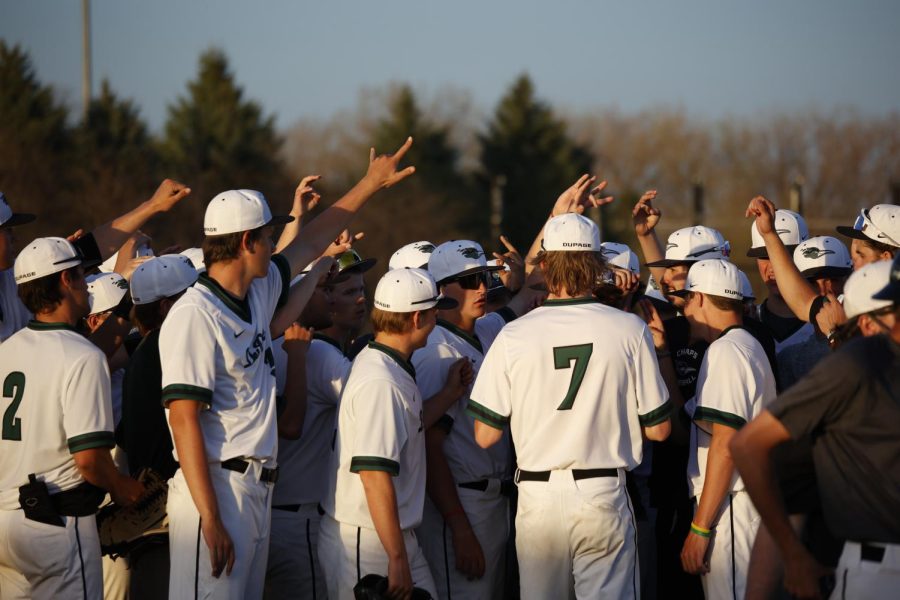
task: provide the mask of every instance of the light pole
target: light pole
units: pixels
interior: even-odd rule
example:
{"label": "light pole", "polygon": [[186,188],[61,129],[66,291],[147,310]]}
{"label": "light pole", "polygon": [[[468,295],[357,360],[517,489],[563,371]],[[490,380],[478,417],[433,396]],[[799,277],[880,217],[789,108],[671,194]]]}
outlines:
{"label": "light pole", "polygon": [[83,119],[86,120],[92,95],[91,84],[92,79],[91,74],[91,43],[90,20],[90,0],[82,0],[82,83]]}

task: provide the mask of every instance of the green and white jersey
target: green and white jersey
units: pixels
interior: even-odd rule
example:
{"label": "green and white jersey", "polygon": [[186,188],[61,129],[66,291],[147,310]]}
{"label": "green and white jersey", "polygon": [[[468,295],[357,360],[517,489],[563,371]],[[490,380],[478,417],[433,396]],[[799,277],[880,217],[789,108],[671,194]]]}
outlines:
{"label": "green and white jersey", "polygon": [[110,378],[106,358],[102,352],[73,328],[65,324],[36,322],[32,321],[0,346],[0,381],[2,428],[0,435],[0,510],[18,509],[19,487],[28,483],[28,475],[33,473],[47,484],[51,494],[75,488],[84,481],[75,464],[72,454],[94,448],[111,448],[115,445],[110,398]]}
{"label": "green and white jersey", "polygon": [[0,272],[0,344],[26,325],[31,318],[31,314],[21,301],[17,294],[17,289],[14,277],[14,270],[10,268]]}
{"label": "green and white jersey", "polygon": [[504,327],[485,357],[472,391],[467,411],[473,417],[497,428],[510,425],[519,468],[531,471],[598,468],[635,468],[642,460],[642,427],[658,424],[669,416],[671,407],[663,380],[660,374],[649,329],[638,317],[604,305],[591,298],[547,300],[544,305]]}
{"label": "green and white jersey", "polygon": [[[698,496],[702,493],[713,422],[738,429],[757,416],[776,397],[775,380],[769,361],[761,344],[745,328],[733,327],[725,330],[708,348],[702,362],[698,377],[695,397],[685,404],[685,410],[692,415],[693,424],[690,435],[690,454],[688,468],[688,475],[691,497]],[[729,489],[733,492],[745,489],[743,482],[735,469]]]}
{"label": "green and white jersey", "polygon": [[203,409],[199,417],[208,461],[215,462],[241,457],[257,459],[273,467],[277,452],[277,434],[274,365],[269,329],[271,320],[277,305],[289,289],[290,273],[287,261],[279,255],[274,255],[267,276],[253,281],[243,302],[238,302],[204,272],[193,287],[188,289],[170,310],[162,326],[159,340],[164,406],[173,400],[184,399],[201,402]]}
{"label": "green and white jersey", "polygon": [[[321,502],[326,492],[328,481],[328,469],[340,397],[350,373],[351,363],[336,346],[319,338],[312,340],[306,355],[306,377],[307,387],[306,410],[300,438],[295,440],[279,439],[278,459],[279,465],[279,477],[273,492],[273,505],[289,505]],[[276,367],[276,377],[279,393],[283,393],[287,372],[287,356],[282,347],[280,338],[274,344]]]}
{"label": "green and white jersey", "polygon": [[[435,425],[448,433],[443,445],[445,455],[455,482],[469,482],[495,478],[509,478],[511,461],[509,434],[505,429],[502,440],[485,451],[474,440],[474,418],[465,411],[469,398],[467,393],[448,409]],[[476,334],[472,335],[441,319],[428,338],[427,346],[415,352],[412,359],[416,372],[416,379],[423,398],[428,399],[442,389],[446,382],[450,366],[460,358],[467,358],[477,376],[488,347],[482,345],[481,336],[477,333],[480,329],[477,324],[487,318],[486,325],[494,325],[496,330],[490,332],[489,339],[494,340],[506,321],[492,313],[476,321]]]}
{"label": "green and white jersey", "polygon": [[392,474],[401,529],[414,528],[420,524],[424,505],[426,472],[422,401],[412,365],[392,349],[373,341],[355,358],[338,410],[338,427],[329,472],[329,486],[323,502],[324,511],[341,523],[374,529],[362,483],[358,473],[362,471],[384,471]]}

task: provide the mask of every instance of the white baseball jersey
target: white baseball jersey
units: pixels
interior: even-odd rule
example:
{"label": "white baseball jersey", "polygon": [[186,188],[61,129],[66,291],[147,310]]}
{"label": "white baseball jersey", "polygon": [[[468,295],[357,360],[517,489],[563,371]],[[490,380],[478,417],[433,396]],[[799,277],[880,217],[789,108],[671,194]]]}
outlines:
{"label": "white baseball jersey", "polygon": [[[280,468],[279,478],[273,493],[273,506],[313,503],[321,501],[327,489],[329,465],[339,400],[350,373],[351,363],[337,347],[321,339],[313,339],[306,354],[306,378],[307,388],[306,411],[300,438],[295,440],[280,439],[278,457]],[[287,356],[278,339],[273,346],[275,354],[277,387],[279,394],[283,392],[287,375]]]}
{"label": "white baseball jersey", "polygon": [[515,319],[515,315],[511,309],[505,308],[500,309],[500,310],[486,314],[475,321],[475,332],[483,347],[485,353],[489,350],[500,330],[509,322]]}
{"label": "white baseball jersey", "polygon": [[8,510],[19,509],[18,488],[28,482],[28,475],[33,473],[47,484],[51,494],[74,488],[84,481],[75,464],[71,454],[88,449],[114,447],[114,441],[110,399],[109,372],[105,355],[73,328],[63,324],[33,322],[0,345],[0,382],[2,425],[0,440],[0,509]]}
{"label": "white baseball jersey", "polygon": [[290,274],[286,259],[274,254],[266,277],[253,280],[243,302],[237,301],[204,273],[197,283],[186,291],[169,312],[162,326],[159,340],[164,404],[177,399],[201,401],[203,408],[199,417],[208,461],[217,462],[238,457],[255,458],[273,468],[277,450],[277,441],[274,364],[269,328],[276,306],[289,288]]}
{"label": "white baseball jersey", "polygon": [[[699,496],[702,492],[713,422],[738,429],[757,416],[776,396],[775,379],[766,355],[760,343],[745,329],[736,327],[728,329],[708,347],[699,372],[695,397],[687,403],[686,409],[692,416],[695,425],[691,429],[691,451],[688,469],[689,482],[692,496]],[[733,492],[745,489],[743,483],[735,470],[729,490]]]}
{"label": "white baseball jersey", "polygon": [[572,299],[549,300],[541,307],[505,326],[488,352],[474,385],[467,411],[473,417],[499,429],[509,422],[520,469],[533,471],[598,468],[634,468],[642,461],[642,427],[664,422],[671,411],[666,388],[659,371],[649,330],[639,318],[588,298]]}
{"label": "white baseball jersey", "polygon": [[13,268],[0,271],[0,344],[25,326],[31,318],[31,314],[18,297]]}
{"label": "white baseball jersey", "polygon": [[413,367],[392,349],[373,341],[356,358],[342,396],[338,416],[338,428],[329,473],[329,487],[323,503],[325,512],[341,523],[373,529],[374,525],[370,515],[364,489],[358,474],[362,470],[384,470],[393,476],[400,526],[404,530],[418,526],[421,521],[425,492],[425,454],[422,400],[416,381]]}
{"label": "white baseball jersey", "polygon": [[[465,412],[468,401],[468,393],[450,407],[437,423],[448,433],[443,445],[445,455],[455,482],[466,482],[509,477],[510,451],[509,435],[506,431],[501,441],[486,450],[477,445],[474,438],[474,418]],[[423,398],[429,398],[441,390],[445,384],[450,367],[460,358],[466,358],[470,363],[476,376],[482,364],[487,347],[483,346],[477,333],[473,336],[445,321],[441,320],[429,336],[427,346],[415,352],[411,358],[416,371],[416,379]]]}

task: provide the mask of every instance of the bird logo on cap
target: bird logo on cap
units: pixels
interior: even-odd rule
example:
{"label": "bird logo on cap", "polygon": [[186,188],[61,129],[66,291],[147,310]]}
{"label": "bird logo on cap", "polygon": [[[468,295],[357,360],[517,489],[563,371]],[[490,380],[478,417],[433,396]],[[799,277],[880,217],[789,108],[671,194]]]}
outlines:
{"label": "bird logo on cap", "polygon": [[479,251],[473,247],[458,248],[458,252],[467,258],[472,259],[477,259],[485,255],[484,253]]}
{"label": "bird logo on cap", "polygon": [[811,247],[807,247],[802,250],[802,255],[806,258],[815,260],[823,256],[830,254],[835,254],[834,250],[822,249],[813,246]]}
{"label": "bird logo on cap", "polygon": [[420,252],[431,254],[435,249],[435,245],[428,243],[418,244],[413,247]]}
{"label": "bird logo on cap", "polygon": [[117,284],[115,285],[121,289],[126,290],[127,290],[129,286],[128,282],[126,279],[122,278],[123,279],[116,280],[115,284]]}

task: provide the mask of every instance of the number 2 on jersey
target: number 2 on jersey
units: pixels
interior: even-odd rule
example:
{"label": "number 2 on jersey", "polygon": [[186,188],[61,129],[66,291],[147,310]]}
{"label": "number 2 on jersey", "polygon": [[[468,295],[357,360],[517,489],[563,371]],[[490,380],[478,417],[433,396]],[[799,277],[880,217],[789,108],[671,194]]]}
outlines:
{"label": "number 2 on jersey", "polygon": [[574,367],[568,390],[565,397],[556,410],[571,410],[585,375],[588,362],[593,352],[593,343],[568,346],[554,347],[553,351],[555,370],[572,368],[572,363],[574,359]]}
{"label": "number 2 on jersey", "polygon": [[3,383],[2,393],[4,398],[11,398],[12,401],[3,415],[2,428],[2,440],[21,441],[21,419],[14,417],[17,411],[23,395],[25,383],[25,375],[21,372],[12,372],[6,378]]}

